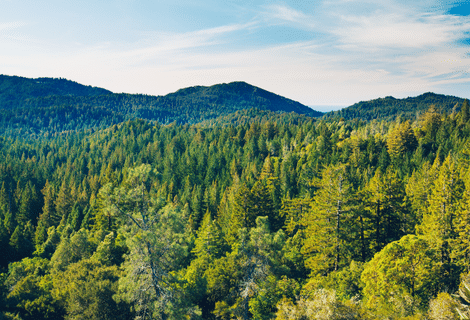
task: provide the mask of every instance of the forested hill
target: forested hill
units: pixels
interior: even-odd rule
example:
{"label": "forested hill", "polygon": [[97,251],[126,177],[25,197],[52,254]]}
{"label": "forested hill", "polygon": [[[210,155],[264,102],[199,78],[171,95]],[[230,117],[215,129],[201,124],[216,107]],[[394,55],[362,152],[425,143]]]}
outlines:
{"label": "forested hill", "polygon": [[212,103],[238,110],[247,109],[254,107],[266,110],[285,112],[294,112],[315,117],[319,117],[323,114],[297,102],[251,85],[245,82],[233,82],[226,84],[220,84],[208,87],[199,86],[182,89],[174,93],[167,95],[165,98],[185,101],[189,103],[192,102],[197,104]]}
{"label": "forested hill", "polygon": [[0,134],[27,134],[49,133],[87,129],[100,129],[132,119],[138,118],[165,123],[177,122],[181,124],[198,122],[228,115],[239,110],[254,108],[278,112],[294,112],[318,118],[322,113],[299,103],[243,82],[235,82],[207,87],[199,86],[186,88],[164,96],[156,96],[132,94],[116,94],[104,89],[89,87],[63,79],[52,79],[48,78],[30,79],[18,77],[0,76]]}
{"label": "forested hill", "polygon": [[[446,112],[450,113],[456,105],[460,106],[465,99],[456,97],[432,93],[428,92],[416,97],[410,97],[403,99],[397,99],[390,96],[383,98],[376,99],[368,101],[362,101],[346,108],[325,114],[325,118],[332,119],[338,119],[343,118],[347,120],[358,118],[364,120],[382,119],[387,120],[394,120],[398,115],[403,119],[415,119],[418,114],[422,114],[428,110],[432,104],[441,112]],[[457,106],[455,111],[459,111]]]}
{"label": "forested hill", "polygon": [[66,79],[44,78],[31,79],[27,78],[14,76],[0,75],[0,107],[3,109],[11,109],[24,106],[27,100],[41,97],[54,96],[93,96],[113,93],[110,91],[105,89],[83,85]]}

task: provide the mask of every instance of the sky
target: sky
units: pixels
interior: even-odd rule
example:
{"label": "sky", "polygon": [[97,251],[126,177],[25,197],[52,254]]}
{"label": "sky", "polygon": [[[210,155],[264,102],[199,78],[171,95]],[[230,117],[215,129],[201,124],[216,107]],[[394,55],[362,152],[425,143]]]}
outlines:
{"label": "sky", "polygon": [[21,76],[30,78],[45,77],[63,78],[117,92],[164,95],[185,87],[244,81],[322,111],[341,108],[362,101],[388,96],[403,98],[431,92],[470,98],[470,1],[423,0],[419,1],[389,0],[374,1],[370,0],[271,1],[219,0],[104,0],[44,1],[0,0],[0,74]]}

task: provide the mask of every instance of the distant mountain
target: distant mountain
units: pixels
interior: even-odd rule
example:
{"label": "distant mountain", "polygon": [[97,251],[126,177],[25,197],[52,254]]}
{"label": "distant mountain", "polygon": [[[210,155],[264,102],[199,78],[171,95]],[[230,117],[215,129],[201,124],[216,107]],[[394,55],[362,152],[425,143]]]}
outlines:
{"label": "distant mountain", "polygon": [[45,78],[31,79],[18,77],[0,76],[0,133],[19,132],[26,134],[45,132],[56,132],[94,128],[101,128],[135,118],[139,118],[166,123],[174,122],[181,123],[195,123],[228,115],[239,110],[254,108],[277,112],[292,112],[318,118],[324,114],[299,103],[243,82],[235,82],[207,87],[199,86],[182,89],[165,96],[156,96],[132,94],[116,94],[104,89],[84,86],[69,80]]}
{"label": "distant mountain", "polygon": [[414,119],[418,114],[423,113],[432,105],[442,112],[451,112],[455,106],[457,111],[465,99],[456,97],[432,93],[425,93],[416,97],[410,97],[403,99],[397,99],[390,96],[383,98],[376,99],[368,101],[362,101],[346,108],[337,111],[333,111],[325,114],[323,118],[330,119],[336,119],[343,118],[347,120],[355,119],[370,120],[377,119],[392,120],[399,116],[405,119]]}
{"label": "distant mountain", "polygon": [[111,91],[100,88],[85,86],[69,80],[53,78],[42,78],[32,79],[14,76],[0,75],[0,107],[3,109],[11,109],[24,106],[26,100],[42,97],[53,96],[93,96],[113,93]]}
{"label": "distant mountain", "polygon": [[314,117],[322,116],[323,114],[297,102],[259,88],[243,82],[234,82],[226,84],[219,84],[208,87],[200,86],[181,89],[174,93],[167,95],[166,98],[175,100],[180,99],[188,101],[193,101],[197,103],[209,103],[227,107],[239,110],[255,107],[264,110],[284,112],[294,112]]}

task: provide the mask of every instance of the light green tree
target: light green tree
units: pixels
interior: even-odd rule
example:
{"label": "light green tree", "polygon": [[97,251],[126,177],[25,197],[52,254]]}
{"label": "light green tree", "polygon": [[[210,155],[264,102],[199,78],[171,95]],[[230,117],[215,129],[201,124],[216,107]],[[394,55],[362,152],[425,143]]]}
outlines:
{"label": "light green tree", "polygon": [[186,308],[177,288],[179,280],[176,273],[187,255],[187,248],[185,242],[185,223],[186,219],[179,207],[172,204],[163,207],[161,199],[155,197],[152,185],[155,172],[150,165],[145,164],[128,170],[126,178],[121,186],[114,188],[109,184],[100,189],[100,196],[103,202],[104,210],[109,210],[110,214],[122,218],[126,223],[122,231],[126,233],[127,243],[130,252],[125,258],[123,266],[125,275],[119,279],[119,292],[116,296],[117,301],[123,301],[133,304],[138,316],[143,319],[151,318],[162,319],[176,319],[185,313],[193,312],[191,308]]}
{"label": "light green tree", "polygon": [[240,290],[240,299],[238,299],[237,306],[234,313],[239,318],[245,320],[250,319],[250,310],[253,306],[250,304],[250,300],[259,294],[262,289],[262,283],[271,273],[273,267],[279,259],[279,255],[285,241],[282,229],[275,234],[270,232],[268,217],[264,216],[256,217],[256,227],[248,231],[246,228],[240,230],[240,242],[237,251],[241,267],[242,280],[239,286]]}
{"label": "light green tree", "polygon": [[441,266],[442,281],[441,286],[450,290],[455,290],[457,286],[459,273],[455,266],[457,262],[454,256],[459,254],[451,251],[458,251],[457,246],[453,249],[454,244],[457,242],[459,214],[460,204],[464,185],[461,179],[455,161],[449,155],[440,167],[437,177],[432,186],[427,208],[421,224],[417,226],[417,230],[418,234],[424,235],[430,240],[430,244],[439,254],[438,260]]}
{"label": "light green tree", "polygon": [[55,276],[54,283],[54,298],[62,302],[67,313],[65,319],[71,320],[88,319],[129,319],[132,315],[129,305],[122,301],[118,303],[113,300],[113,295],[116,294],[118,287],[118,280],[121,272],[117,266],[106,266],[96,259],[92,258],[90,259],[84,259],[69,265],[66,270]]}
{"label": "light green tree", "polygon": [[305,256],[307,267],[311,269],[313,275],[325,275],[342,267],[349,264],[350,260],[350,254],[347,247],[349,233],[347,229],[352,227],[350,221],[352,214],[353,205],[352,201],[353,189],[347,177],[346,168],[344,165],[327,167],[322,173],[322,177],[318,184],[318,190],[315,195],[311,210],[303,218],[303,222],[305,229],[306,238],[302,250]]}
{"label": "light green tree", "polygon": [[8,276],[5,282],[5,286],[7,293],[7,302],[11,307],[10,311],[18,315],[23,319],[57,319],[63,317],[63,310],[60,305],[59,301],[53,298],[52,294],[53,280],[50,271],[49,260],[36,257],[34,258],[27,258],[10,264],[9,269]]}
{"label": "light green tree", "polygon": [[364,283],[363,293],[367,307],[386,314],[393,314],[404,317],[409,316],[426,307],[432,295],[436,293],[437,284],[440,279],[439,266],[436,253],[430,246],[425,237],[412,235],[406,235],[400,240],[390,243],[365,265],[361,278]]}
{"label": "light green tree", "polygon": [[428,316],[433,320],[455,320],[459,319],[457,308],[458,304],[454,300],[450,294],[444,292],[440,292],[435,298],[430,301],[429,306]]}
{"label": "light green tree", "polygon": [[403,207],[405,192],[403,184],[393,167],[389,167],[384,174],[378,169],[361,192],[360,196],[362,200],[366,219],[364,230],[365,236],[373,252],[378,252],[387,244],[398,239],[412,229],[408,226],[406,212]]}
{"label": "light green tree", "polygon": [[277,307],[276,320],[302,320],[306,319],[319,320],[344,320],[367,319],[360,313],[357,305],[354,301],[342,302],[338,299],[334,290],[318,289],[311,294],[310,297],[302,297],[294,303],[289,300],[284,300],[279,303]]}
{"label": "light green tree", "polygon": [[404,122],[398,122],[388,135],[387,140],[387,146],[389,154],[392,159],[398,159],[404,152],[412,151],[416,148],[417,144],[417,140],[411,127],[409,120]]}

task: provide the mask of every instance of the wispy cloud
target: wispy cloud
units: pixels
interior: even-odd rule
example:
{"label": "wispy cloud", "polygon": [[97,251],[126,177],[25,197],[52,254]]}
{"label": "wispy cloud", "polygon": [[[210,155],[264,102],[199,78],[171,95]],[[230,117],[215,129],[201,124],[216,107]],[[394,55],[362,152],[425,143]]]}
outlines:
{"label": "wispy cloud", "polygon": [[139,48],[128,50],[124,50],[123,55],[138,60],[144,60],[158,57],[169,54],[171,56],[194,49],[203,48],[219,45],[228,42],[227,37],[237,32],[249,29],[254,26],[254,23],[247,23],[243,24],[235,24],[206,29],[198,30],[190,32],[179,33],[159,32],[145,35],[147,36],[135,45]]}
{"label": "wispy cloud", "polygon": [[285,5],[284,5],[274,4],[276,5],[272,5],[266,6],[266,8],[265,15],[270,17],[270,18],[288,21],[294,22],[298,22],[303,20],[307,18],[307,16],[303,13]]}
{"label": "wispy cloud", "polygon": [[369,16],[340,16],[342,21],[341,26],[334,29],[333,33],[339,37],[341,43],[351,45],[355,45],[361,48],[381,48],[385,47],[392,48],[419,48],[446,45],[444,44],[452,43],[464,37],[464,34],[470,29],[470,23],[458,17],[452,16],[421,14],[417,13],[412,16],[393,13],[386,14],[381,13]]}
{"label": "wispy cloud", "polygon": [[282,23],[286,23],[299,26],[310,29],[315,27],[315,25],[313,17],[289,6],[284,4],[274,4],[272,5],[268,5],[263,7],[262,16],[267,22],[277,24]]}

